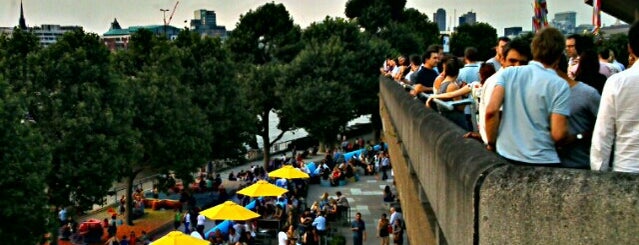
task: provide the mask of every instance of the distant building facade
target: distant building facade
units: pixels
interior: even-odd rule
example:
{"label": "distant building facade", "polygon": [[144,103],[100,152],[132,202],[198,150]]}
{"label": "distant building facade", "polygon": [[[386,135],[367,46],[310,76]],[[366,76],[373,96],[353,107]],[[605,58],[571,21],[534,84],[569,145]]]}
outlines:
{"label": "distant building facade", "polygon": [[631,25],[626,24],[622,24],[618,22],[613,25],[601,27],[600,31],[603,33],[604,37],[607,37],[614,34],[627,34],[629,30],[630,26]]}
{"label": "distant building facade", "polygon": [[552,21],[552,26],[553,26],[558,29],[564,34],[567,34],[580,33],[576,31],[576,12],[572,11],[567,11],[569,12],[564,12],[556,13],[553,20]]}
{"label": "distant building facade", "polygon": [[440,8],[433,14],[433,21],[437,23],[438,28],[440,32],[442,32],[446,31],[446,12],[444,9]]}
{"label": "distant building facade", "polygon": [[[64,33],[76,30],[80,30],[83,28],[79,26],[64,26],[53,24],[44,24],[40,26],[29,27],[27,26],[22,2],[20,4],[20,16],[16,28],[23,30],[32,32],[39,40],[40,46],[47,47],[55,43],[60,39],[61,39]],[[0,27],[0,34],[5,35],[12,36],[15,27]]]}
{"label": "distant building facade", "polygon": [[590,24],[580,24],[574,28],[574,32],[573,33],[577,34],[581,34],[592,33],[593,29],[594,29],[594,25]]}
{"label": "distant building facade", "polygon": [[225,26],[218,26],[216,20],[216,15],[215,11],[205,10],[206,9],[202,9],[194,11],[194,18],[190,22],[190,29],[198,33],[203,36],[218,37],[225,39],[227,36],[227,31]]}
{"label": "distant building facade", "polygon": [[102,40],[109,50],[114,51],[125,49],[128,49],[128,45],[130,40],[131,35],[141,29],[145,29],[150,31],[158,36],[166,36],[170,40],[176,39],[181,29],[173,26],[167,25],[159,25],[137,26],[130,26],[129,28],[123,29],[118,22],[117,19],[114,19],[109,30],[102,35]]}
{"label": "distant building facade", "polygon": [[521,27],[506,27],[508,28],[504,28],[504,35],[508,37],[514,37],[520,35],[523,30],[523,28]]}
{"label": "distant building facade", "polygon": [[476,13],[469,11],[468,13],[464,14],[459,17],[459,25],[467,24],[470,25],[474,25],[476,22]]}
{"label": "distant building facade", "polygon": [[82,26],[65,26],[50,24],[43,24],[42,26],[29,28],[35,35],[39,40],[40,46],[47,47],[55,43],[67,32],[71,32],[77,30],[82,30]]}

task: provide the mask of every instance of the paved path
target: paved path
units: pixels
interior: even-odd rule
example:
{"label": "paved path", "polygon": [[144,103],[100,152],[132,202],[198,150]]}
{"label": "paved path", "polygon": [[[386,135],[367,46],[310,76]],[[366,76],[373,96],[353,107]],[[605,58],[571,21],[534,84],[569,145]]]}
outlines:
{"label": "paved path", "polygon": [[[386,213],[390,218],[389,210],[389,206],[383,202],[382,197],[383,190],[386,185],[392,186],[393,179],[389,172],[390,179],[382,181],[373,176],[360,176],[359,182],[349,183],[345,186],[333,187],[327,187],[314,184],[309,186],[308,195],[306,199],[308,208],[314,201],[319,200],[320,196],[326,191],[330,196],[334,198],[337,191],[341,191],[347,198],[351,207],[349,221],[353,221],[355,213],[360,212],[366,224],[368,238],[364,244],[367,245],[376,245],[380,244],[380,240],[376,236],[376,232],[377,222],[382,213]],[[352,235],[349,224],[341,224],[331,222],[332,228],[346,237],[347,245],[353,244]],[[323,153],[305,160],[308,162],[314,161],[319,162],[323,157]],[[212,229],[216,224],[212,221],[208,220],[205,224],[205,231]],[[227,170],[228,172],[232,171],[236,172],[247,167],[239,167]],[[157,237],[160,237],[169,231],[160,232]],[[277,245],[277,240],[272,240],[269,244]],[[407,244],[406,238],[404,243]]]}
{"label": "paved path", "polygon": [[349,214],[349,224],[336,227],[332,228],[337,228],[337,232],[340,233],[346,237],[347,245],[353,244],[352,235],[350,228],[350,221],[354,220],[354,216],[359,211],[362,215],[362,220],[366,221],[367,239],[364,243],[366,245],[376,245],[380,244],[380,240],[376,236],[376,229],[378,220],[383,212],[389,215],[389,207],[385,205],[382,198],[383,190],[386,185],[392,186],[393,178],[383,181],[378,179],[374,176],[360,176],[359,182],[349,183],[345,186],[335,187],[326,187],[318,185],[310,185],[307,201],[309,207],[313,201],[319,200],[321,195],[326,191],[331,197],[335,198],[335,192],[340,191],[346,196],[351,207]]}

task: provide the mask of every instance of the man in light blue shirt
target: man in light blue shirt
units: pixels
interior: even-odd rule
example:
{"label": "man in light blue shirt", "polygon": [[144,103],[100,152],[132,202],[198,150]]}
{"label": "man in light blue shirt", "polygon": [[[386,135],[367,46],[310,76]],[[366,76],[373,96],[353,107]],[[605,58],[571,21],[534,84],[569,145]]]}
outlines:
{"label": "man in light blue shirt", "polygon": [[[479,71],[481,63],[482,62],[478,61],[479,55],[478,50],[474,47],[466,47],[464,54],[464,60],[465,64],[463,68],[460,69],[456,80],[462,85],[458,87],[464,86],[461,84],[470,84],[473,82],[480,82]],[[464,113],[466,118],[467,125],[466,129],[474,129],[471,120],[471,113],[470,106],[466,106],[464,109]]]}
{"label": "man in light blue shirt", "polygon": [[312,224],[317,230],[319,235],[323,236],[326,232],[326,219],[324,216],[324,212],[322,211],[314,220]]}
{"label": "man in light blue shirt", "polygon": [[[489,150],[496,148],[497,153],[511,162],[517,164],[558,166],[560,161],[556,151],[556,145],[568,136],[568,124],[570,91],[569,87],[563,79],[557,75],[554,68],[558,63],[565,47],[565,40],[562,34],[555,28],[547,28],[537,33],[532,42],[533,61],[526,66],[512,67],[504,70],[499,76],[486,112],[486,128]],[[503,105],[503,113],[500,118],[500,109]]]}

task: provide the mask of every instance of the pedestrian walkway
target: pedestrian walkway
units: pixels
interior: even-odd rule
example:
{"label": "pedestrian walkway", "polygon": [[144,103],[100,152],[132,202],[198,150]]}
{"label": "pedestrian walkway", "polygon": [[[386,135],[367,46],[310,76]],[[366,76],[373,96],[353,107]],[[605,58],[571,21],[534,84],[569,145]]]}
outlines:
{"label": "pedestrian walkway", "polygon": [[[342,234],[346,239],[346,244],[353,244],[350,224],[357,212],[362,213],[362,220],[366,222],[367,236],[367,240],[363,243],[366,245],[380,244],[380,240],[376,237],[377,233],[377,222],[382,213],[386,213],[390,218],[389,209],[389,205],[384,203],[382,197],[384,187],[387,185],[394,189],[392,184],[393,180],[391,175],[388,180],[381,180],[376,176],[361,176],[358,182],[349,182],[346,186],[331,187],[314,184],[310,185],[306,199],[307,206],[311,206],[312,202],[318,200],[323,193],[327,192],[332,198],[336,198],[335,193],[340,190],[347,198],[351,207],[348,218],[348,222],[331,222],[330,224],[334,234]],[[256,164],[261,165],[262,161],[254,161],[241,166],[230,168],[220,172],[221,175],[224,179],[231,171],[237,173],[241,170],[247,170],[252,165]],[[168,225],[155,232],[154,238],[158,238],[166,234],[172,230],[172,226]],[[324,157],[323,153],[305,159],[305,162],[320,162]],[[205,232],[215,227],[215,221],[207,220],[205,223]],[[270,244],[277,244],[274,239]],[[180,231],[184,228],[180,226]]]}
{"label": "pedestrian walkway", "polygon": [[333,198],[336,198],[335,192],[340,191],[346,196],[351,208],[347,224],[331,223],[334,226],[330,229],[337,229],[337,233],[346,237],[346,245],[353,244],[352,234],[350,228],[350,224],[354,219],[355,214],[358,212],[362,214],[362,220],[366,223],[367,240],[363,243],[366,245],[376,245],[380,244],[380,239],[376,237],[377,233],[377,223],[382,213],[386,213],[390,218],[389,210],[389,206],[382,201],[383,190],[386,185],[391,186],[393,181],[392,176],[386,180],[382,180],[375,176],[361,176],[358,182],[349,182],[346,186],[332,187],[328,187],[317,185],[311,185],[308,192],[307,201],[310,205],[314,200],[319,200],[322,194],[326,192]]}

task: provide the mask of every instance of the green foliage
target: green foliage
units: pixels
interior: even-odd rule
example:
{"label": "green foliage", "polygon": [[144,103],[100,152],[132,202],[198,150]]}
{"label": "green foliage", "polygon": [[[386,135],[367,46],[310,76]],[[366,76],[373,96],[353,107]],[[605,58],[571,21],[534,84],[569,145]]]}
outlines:
{"label": "green foliage", "polygon": [[383,39],[388,41],[393,49],[397,50],[400,54],[408,55],[413,54],[422,54],[429,45],[439,43],[439,31],[437,25],[434,23],[429,21],[428,16],[411,7],[404,12],[404,17],[402,21],[393,21],[387,24],[387,28],[380,31],[379,36]]}
{"label": "green foliage", "polygon": [[286,63],[291,61],[297,54],[301,48],[300,37],[301,32],[300,27],[294,24],[292,19],[283,4],[267,3],[257,8],[255,11],[251,10],[244,15],[241,15],[238,23],[226,42],[234,57],[234,60],[246,63],[263,64],[273,61],[283,62]]}
{"label": "green foliage", "polygon": [[184,54],[181,58],[183,73],[179,79],[184,84],[190,87],[193,92],[193,103],[199,107],[205,114],[208,122],[212,123],[209,142],[211,150],[210,159],[231,159],[242,160],[245,152],[244,144],[254,137],[254,115],[245,109],[248,103],[241,95],[240,86],[237,86],[237,75],[238,70],[230,58],[230,54],[222,45],[220,39],[202,38],[195,32],[182,31],[174,43],[183,50]]}
{"label": "green foliage", "polygon": [[33,69],[33,63],[31,57],[39,51],[40,47],[38,43],[38,38],[32,33],[16,28],[15,28],[10,38],[4,35],[0,36],[0,71],[11,85],[14,91],[17,91],[25,89],[30,86],[30,80],[31,72]]}
{"label": "green foliage", "polygon": [[[283,79],[285,76],[279,68],[279,64],[285,64],[293,60],[302,48],[300,27],[295,24],[283,4],[267,3],[241,16],[233,32],[225,43],[232,53],[233,60],[243,63],[245,68],[237,72],[241,86],[241,94],[248,103],[248,107],[252,117],[257,119],[256,128],[257,133],[262,137],[264,149],[270,149],[271,142],[277,141],[282,134],[274,139],[270,139],[268,115],[272,112],[280,111],[281,98],[275,95],[278,80]],[[284,132],[290,130],[292,126],[284,115],[280,115],[280,121],[278,128]],[[270,159],[270,152],[266,150],[264,154],[264,165],[266,166]],[[252,64],[257,66],[245,65]]]}
{"label": "green foliage", "polygon": [[29,110],[38,124],[35,124],[45,137],[53,152],[53,169],[48,175],[49,203],[55,206],[64,206],[73,205],[82,210],[88,209],[94,204],[101,204],[105,193],[110,189],[117,176],[114,172],[125,163],[123,155],[133,154],[129,147],[131,131],[129,127],[131,115],[128,97],[122,95],[126,92],[119,83],[111,79],[109,68],[109,52],[96,34],[85,34],[82,30],[68,33],[58,42],[42,51],[37,58],[38,66],[34,73],[34,77]]}
{"label": "green foliage", "polygon": [[387,23],[391,21],[402,21],[404,17],[404,8],[406,4],[407,0],[350,0],[346,3],[345,14],[349,19],[356,19],[360,26],[362,26],[368,33],[376,33],[386,26]]}
{"label": "green foliage", "polygon": [[492,49],[495,45],[497,41],[497,33],[495,28],[485,23],[477,23],[473,25],[464,24],[457,27],[456,32],[451,38],[450,43],[452,53],[456,56],[463,57],[465,48],[470,47],[474,47],[478,50],[479,56],[479,60],[486,60],[494,56],[494,52]]}
{"label": "green foliage", "polygon": [[295,126],[302,127],[323,143],[333,143],[336,134],[342,131],[349,120],[357,116],[377,113],[377,95],[378,91],[377,78],[379,62],[379,57],[383,57],[390,52],[389,44],[378,38],[371,38],[368,34],[360,32],[356,22],[349,21],[339,18],[326,18],[322,23],[314,23],[304,31],[303,37],[306,47],[291,64],[289,74],[291,78],[286,80],[293,84],[284,83],[288,91],[283,95],[284,101],[283,111],[289,115]]}
{"label": "green foliage", "polygon": [[284,103],[284,110],[294,124],[305,129],[322,143],[332,143],[336,136],[349,120],[354,117],[355,105],[352,100],[353,92],[348,84],[353,78],[350,67],[355,61],[355,54],[344,49],[344,43],[337,37],[331,37],[327,42],[312,42],[302,51],[292,64],[290,74],[296,79],[295,84],[284,85],[289,89],[282,95]]}
{"label": "green foliage", "polygon": [[47,205],[46,186],[46,177],[51,167],[51,154],[41,134],[33,127],[34,123],[24,120],[27,109],[23,102],[25,94],[12,92],[12,88],[4,78],[0,77],[0,140],[0,163],[2,167],[0,171],[0,206],[2,207],[0,216],[5,223],[0,231],[0,239],[6,244],[37,244],[42,236],[47,230],[47,219],[50,213]]}
{"label": "green foliage", "polygon": [[603,43],[603,47],[609,48],[610,50],[614,51],[616,60],[626,66],[628,65],[628,59],[629,55],[627,46],[628,42],[628,38],[627,34],[620,33],[618,34],[614,34],[607,38]]}

